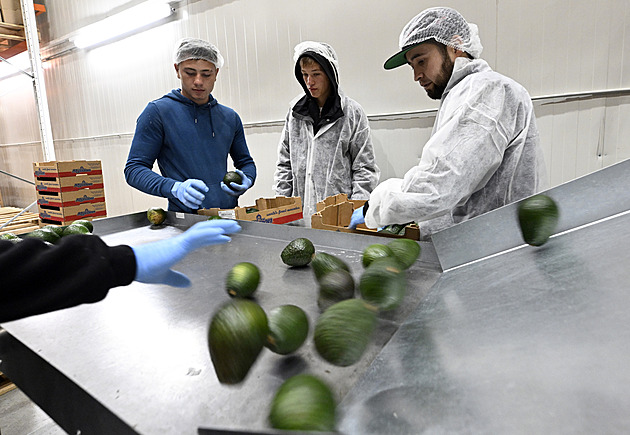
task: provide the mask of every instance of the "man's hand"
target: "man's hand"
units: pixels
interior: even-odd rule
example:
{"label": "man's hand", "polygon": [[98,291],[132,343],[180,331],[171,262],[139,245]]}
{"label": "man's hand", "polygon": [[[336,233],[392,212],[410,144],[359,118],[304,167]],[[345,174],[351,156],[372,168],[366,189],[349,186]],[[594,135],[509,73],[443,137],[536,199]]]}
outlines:
{"label": "man's hand", "polygon": [[199,248],[210,245],[226,243],[231,240],[227,234],[238,232],[241,228],[236,221],[222,219],[220,220],[210,220],[197,223],[185,232],[177,236],[167,239],[132,247],[136,258],[136,271],[135,280],[144,283],[166,284],[177,287],[188,287],[191,283],[189,278],[180,272],[173,271],[171,267],[182,259],[189,253]]}
{"label": "man's hand", "polygon": [[235,169],[235,172],[241,176],[242,180],[242,184],[237,184],[233,182],[230,183],[230,186],[227,186],[222,180],[221,185],[221,189],[230,195],[238,197],[244,193],[252,186],[252,182],[243,172],[238,169]]}
{"label": "man's hand", "polygon": [[198,209],[205,198],[205,194],[209,189],[203,181],[196,179],[189,179],[183,182],[175,182],[170,192],[186,206],[193,209]]}
{"label": "man's hand", "polygon": [[356,229],[357,225],[366,223],[365,222],[364,215],[364,207],[362,206],[356,209],[355,209],[351,217],[351,221],[348,227],[348,228],[352,229]]}

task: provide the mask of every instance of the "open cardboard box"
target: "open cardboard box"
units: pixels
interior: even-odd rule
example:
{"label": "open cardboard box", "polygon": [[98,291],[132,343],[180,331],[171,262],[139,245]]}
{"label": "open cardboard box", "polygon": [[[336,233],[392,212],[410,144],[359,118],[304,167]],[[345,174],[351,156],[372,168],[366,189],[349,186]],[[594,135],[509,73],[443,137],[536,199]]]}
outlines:
{"label": "open cardboard box", "polygon": [[203,209],[198,210],[198,214],[210,216],[218,216],[223,218],[271,223],[278,224],[282,224],[301,219],[303,218],[302,207],[302,202],[300,197],[288,197],[280,196],[273,198],[258,198],[255,205],[244,207],[237,207],[233,209],[221,209],[217,208]]}
{"label": "open cardboard box", "polygon": [[404,235],[398,235],[389,233],[381,232],[375,229],[369,229],[363,224],[358,225],[354,230],[348,228],[353,211],[364,204],[365,200],[357,200],[341,202],[335,202],[335,200],[330,200],[331,204],[322,208],[311,217],[311,227],[317,229],[364,234],[393,238],[406,238],[419,241],[420,235],[419,227],[415,224],[406,225]]}
{"label": "open cardboard box", "polygon": [[346,202],[350,202],[355,209],[361,206],[365,203],[365,200],[355,200],[349,199],[345,193],[341,193],[336,195],[330,196],[326,198],[322,201],[316,203],[316,213],[322,210],[326,207],[331,205],[340,204]]}

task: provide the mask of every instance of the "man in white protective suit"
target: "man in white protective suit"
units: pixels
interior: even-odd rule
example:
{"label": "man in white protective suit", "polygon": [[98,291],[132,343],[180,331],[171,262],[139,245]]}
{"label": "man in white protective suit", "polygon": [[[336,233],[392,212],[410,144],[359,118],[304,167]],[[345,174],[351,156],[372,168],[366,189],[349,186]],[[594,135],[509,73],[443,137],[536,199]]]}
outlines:
{"label": "man in white protective suit", "polygon": [[480,56],[482,48],[476,25],[469,23],[456,11],[450,8],[440,7],[425,10],[412,19],[402,30],[399,41],[400,51],[385,61],[384,68],[389,70],[406,64],[412,68],[414,78],[432,99],[441,100],[429,142],[425,145],[418,165],[411,168],[402,178],[389,178],[374,189],[367,203],[353,213],[350,229],[362,223],[371,228],[415,222],[420,226],[421,239],[428,240],[433,233],[536,193],[545,188],[546,172],[531,97],[519,83],[492,70]]}
{"label": "man in white protective suit", "polygon": [[311,215],[316,212],[316,203],[330,196],[345,192],[350,199],[365,200],[378,182],[380,171],[376,164],[368,119],[362,107],[355,101],[345,95],[339,87],[339,69],[337,56],[333,48],[325,43],[305,41],[297,45],[294,50],[295,76],[305,92],[291,102],[278,148],[278,156],[273,187],[276,195],[302,197],[305,226],[310,226]]}

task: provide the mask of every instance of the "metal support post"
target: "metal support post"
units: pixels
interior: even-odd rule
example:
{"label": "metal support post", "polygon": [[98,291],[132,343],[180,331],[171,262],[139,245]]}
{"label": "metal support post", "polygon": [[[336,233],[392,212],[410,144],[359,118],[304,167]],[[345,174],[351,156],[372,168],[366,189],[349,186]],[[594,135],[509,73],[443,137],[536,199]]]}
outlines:
{"label": "metal support post", "polygon": [[41,137],[44,156],[47,161],[55,160],[55,153],[46,90],[41,59],[38,35],[33,0],[20,0],[28,49],[29,57],[33,74],[33,83],[38,113]]}

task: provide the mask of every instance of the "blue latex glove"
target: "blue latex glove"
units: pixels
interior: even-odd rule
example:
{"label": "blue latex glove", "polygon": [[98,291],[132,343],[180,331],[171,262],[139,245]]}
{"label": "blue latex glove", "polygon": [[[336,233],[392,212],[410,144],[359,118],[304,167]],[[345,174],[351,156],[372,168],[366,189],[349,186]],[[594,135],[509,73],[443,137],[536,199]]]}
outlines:
{"label": "blue latex glove", "polygon": [[238,169],[235,169],[235,172],[241,176],[242,180],[242,184],[237,184],[233,182],[229,184],[233,187],[231,188],[222,181],[221,184],[221,189],[230,195],[238,197],[244,193],[252,186],[252,182],[243,172]]}
{"label": "blue latex glove", "polygon": [[149,243],[132,248],[135,254],[137,267],[135,280],[144,283],[165,284],[177,287],[187,287],[191,285],[190,279],[184,274],[171,270],[171,267],[182,259],[190,252],[204,246],[225,243],[231,240],[227,234],[238,232],[241,228],[237,222],[233,220],[222,219],[199,222],[183,233],[172,238]]}
{"label": "blue latex glove", "polygon": [[357,225],[362,224],[366,223],[365,222],[363,211],[364,207],[362,206],[356,209],[355,209],[351,217],[351,221],[348,227],[348,228],[352,229],[356,229]]}
{"label": "blue latex glove", "polygon": [[189,179],[183,182],[175,182],[170,192],[185,205],[190,208],[195,209],[199,208],[205,198],[205,194],[209,189],[203,181],[196,179]]}

